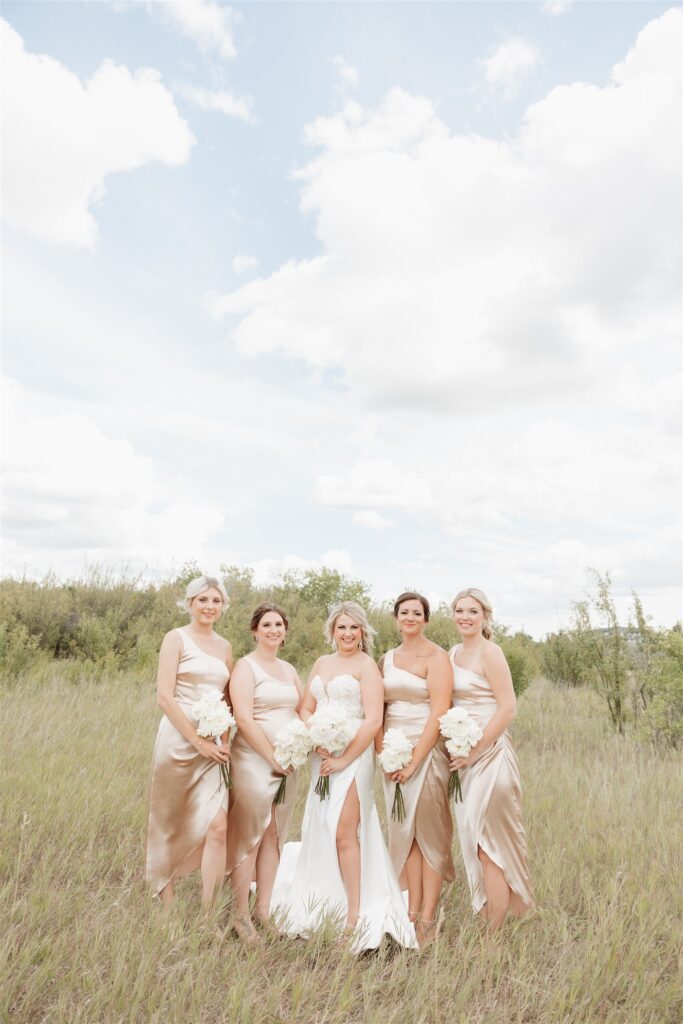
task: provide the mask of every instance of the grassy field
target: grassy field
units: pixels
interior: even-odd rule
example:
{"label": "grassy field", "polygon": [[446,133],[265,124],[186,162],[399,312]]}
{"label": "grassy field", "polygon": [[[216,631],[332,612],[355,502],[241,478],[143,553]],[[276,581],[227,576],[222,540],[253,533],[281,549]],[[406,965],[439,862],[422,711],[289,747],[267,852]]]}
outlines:
{"label": "grassy field", "polygon": [[[421,955],[391,948],[355,959],[322,937],[308,943],[270,938],[248,951],[226,930],[227,907],[208,923],[199,914],[197,876],[181,883],[177,913],[166,923],[148,897],[142,880],[148,773],[156,722],[153,685],[120,676],[104,682],[64,682],[56,676],[49,686],[18,685],[2,693],[2,795],[0,1020],[14,1024],[148,1024],[286,1024],[438,1024],[513,1024],[517,1022],[674,1023],[683,1016],[677,958],[682,922],[681,890],[675,877],[680,805],[681,763],[611,734],[603,708],[588,690],[562,691],[538,680],[522,698],[514,732],[525,784],[525,812],[537,909],[525,922],[512,924],[491,939],[470,912],[458,849],[458,878],[445,897],[446,925],[438,944]],[[302,785],[294,832],[298,834],[303,801]]]}

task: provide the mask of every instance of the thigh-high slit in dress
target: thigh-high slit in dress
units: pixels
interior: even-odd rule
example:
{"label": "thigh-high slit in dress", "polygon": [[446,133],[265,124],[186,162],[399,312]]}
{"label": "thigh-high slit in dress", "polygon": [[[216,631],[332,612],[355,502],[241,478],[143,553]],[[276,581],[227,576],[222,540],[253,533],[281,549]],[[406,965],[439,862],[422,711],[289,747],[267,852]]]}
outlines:
{"label": "thigh-high slit in dress", "polygon": [[[534,905],[528,869],[526,837],[522,820],[521,799],[521,784],[518,761],[507,729],[474,764],[460,771],[462,799],[454,804],[456,821],[474,912],[479,914],[486,902],[482,868],[478,855],[479,847],[501,869],[512,892],[510,912],[519,916]],[[451,651],[454,674],[454,706],[462,707],[484,728],[498,708],[490,683],[481,675],[457,665],[454,660],[456,648]]]}
{"label": "thigh-high slit in dress", "polygon": [[[301,843],[286,843],[275,884],[272,903],[273,913],[279,917],[281,931],[286,935],[307,937],[331,917],[341,923],[346,920],[348,903],[340,869],[336,844],[337,828],[348,792],[355,782],[360,808],[359,836],[361,860],[361,874],[359,919],[351,945],[353,952],[379,947],[384,934],[388,934],[405,947],[416,948],[416,939],[382,833],[374,798],[375,756],[371,743],[351,764],[341,771],[330,774],[330,797],[322,801],[314,791],[318,781],[321,759],[315,754],[312,759],[312,774],[303,822]],[[340,704],[359,729],[364,716],[359,681],[350,675],[341,675],[324,684],[318,676],[312,680],[311,690],[318,707],[328,704]]]}

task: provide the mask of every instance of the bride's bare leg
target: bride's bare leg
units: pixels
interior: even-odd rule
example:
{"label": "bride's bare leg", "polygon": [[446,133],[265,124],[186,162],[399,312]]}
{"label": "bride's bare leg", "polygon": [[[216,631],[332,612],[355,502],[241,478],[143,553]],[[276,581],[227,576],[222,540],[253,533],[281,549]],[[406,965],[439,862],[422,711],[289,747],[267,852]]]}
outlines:
{"label": "bride's bare leg", "polygon": [[360,897],[360,846],[358,838],[358,827],[360,823],[360,807],[355,780],[351,785],[346,796],[337,828],[336,843],[340,869],[347,897],[348,910],[347,915],[347,927],[354,927],[358,921]]}
{"label": "bride's bare leg", "polygon": [[497,930],[503,924],[510,905],[511,891],[501,868],[479,847],[478,855],[482,868],[486,900],[486,904],[484,908],[484,915],[491,930]]}
{"label": "bride's bare leg", "polygon": [[256,862],[257,897],[254,910],[255,916],[259,921],[269,920],[272,892],[279,863],[279,852],[274,809],[270,823],[262,838]]}
{"label": "bride's bare leg", "polygon": [[225,810],[219,809],[211,823],[205,838],[201,859],[202,899],[203,906],[210,906],[214,899],[217,887],[221,886],[225,877],[226,861],[227,818]]}
{"label": "bride's bare leg", "polygon": [[404,868],[406,880],[408,885],[408,909],[411,916],[420,914],[423,900],[423,877],[422,866],[423,858],[417,841],[414,839]]}

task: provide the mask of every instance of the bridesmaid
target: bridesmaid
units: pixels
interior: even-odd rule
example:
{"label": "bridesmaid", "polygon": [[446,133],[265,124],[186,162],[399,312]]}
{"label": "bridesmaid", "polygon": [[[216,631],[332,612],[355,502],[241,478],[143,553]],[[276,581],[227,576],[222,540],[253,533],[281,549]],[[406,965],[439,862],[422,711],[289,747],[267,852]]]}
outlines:
{"label": "bridesmaid", "polygon": [[236,907],[235,931],[245,944],[252,944],[257,936],[249,911],[250,885],[256,879],[256,899],[254,910],[257,923],[262,924],[269,920],[272,889],[295,802],[296,782],[294,778],[287,782],[284,801],[277,806],[273,803],[279,784],[293,769],[283,770],[273,758],[275,736],[284,725],[296,718],[302,695],[302,688],[295,669],[277,656],[285,640],[288,624],[287,616],[277,604],[264,603],[253,612],[250,625],[256,646],[252,654],[239,660],[230,681],[230,697],[238,728],[231,755],[233,786],[230,797],[230,826],[227,849],[227,869],[235,893]]}
{"label": "bridesmaid", "polygon": [[[393,611],[402,639],[401,646],[387,652],[380,661],[384,684],[385,715],[383,729],[397,728],[404,732],[413,745],[412,759],[405,768],[390,775],[383,774],[390,853],[394,869],[403,886],[407,885],[409,917],[415,923],[418,942],[422,947],[436,937],[436,911],[443,883],[453,881],[455,874],[451,851],[453,830],[447,791],[450,773],[448,755],[439,732],[439,718],[450,707],[453,687],[453,672],[446,652],[424,636],[424,629],[429,620],[430,608],[427,598],[417,592],[404,592],[395,602]],[[403,823],[390,818],[396,782],[401,784],[406,813]],[[383,731],[376,740],[377,749],[381,750]]]}
{"label": "bridesmaid", "polygon": [[157,702],[164,714],[159,725],[153,757],[146,867],[146,879],[168,912],[173,899],[175,880],[200,867],[203,904],[211,904],[217,886],[222,883],[225,871],[228,795],[221,779],[220,764],[230,761],[226,733],[219,748],[212,739],[199,737],[191,717],[192,704],[210,690],[224,691],[232,665],[232,650],[229,642],[215,633],[213,627],[229,604],[223,582],[213,577],[201,576],[188,583],[184,601],[179,603],[190,613],[190,626],[173,630],[166,634],[161,646],[157,679]]}
{"label": "bridesmaid", "polygon": [[461,591],[452,602],[453,617],[463,641],[449,652],[454,668],[454,705],[462,707],[477,719],[483,730],[483,737],[466,758],[451,758],[451,770],[460,770],[463,800],[454,804],[457,825],[474,911],[481,914],[494,931],[502,925],[508,912],[519,917],[533,906],[527,859],[526,839],[521,816],[521,787],[518,763],[507,729],[516,715],[516,700],[509,668],[501,648],[491,641],[492,607],[482,590],[472,588]]}

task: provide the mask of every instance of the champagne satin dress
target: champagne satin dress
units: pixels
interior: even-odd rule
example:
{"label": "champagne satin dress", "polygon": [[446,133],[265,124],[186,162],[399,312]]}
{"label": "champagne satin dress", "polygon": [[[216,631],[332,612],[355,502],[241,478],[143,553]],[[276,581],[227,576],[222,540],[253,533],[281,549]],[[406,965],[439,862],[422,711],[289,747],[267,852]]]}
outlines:
{"label": "champagne satin dress", "polygon": [[[528,869],[526,840],[521,811],[521,783],[518,763],[507,729],[490,748],[472,765],[460,771],[463,801],[454,803],[456,821],[474,912],[479,914],[486,901],[482,869],[477,853],[479,847],[501,868],[512,893],[510,912],[519,916],[534,905]],[[456,647],[449,652],[454,670],[454,706],[463,707],[484,729],[497,709],[497,703],[489,682],[481,675],[455,664]]]}
{"label": "champagne satin dress", "polygon": [[[176,876],[189,855],[202,845],[210,825],[219,809],[228,810],[228,793],[222,783],[219,764],[200,755],[164,715],[159,724],[153,755],[146,865],[146,878],[156,896]],[[182,645],[175,690],[175,698],[184,714],[191,720],[191,706],[208,691],[217,690],[222,694],[229,677],[228,668],[222,660],[201,650],[183,629],[177,629]]]}
{"label": "champagne satin dress", "polygon": [[[391,819],[391,813],[396,785],[382,771],[382,777],[387,813],[389,850],[394,870],[405,888],[404,866],[415,838],[427,863],[447,881],[453,881],[455,874],[452,853],[453,828],[447,792],[450,774],[449,761],[443,739],[439,738],[436,745],[424,758],[413,776],[401,786],[406,815],[403,822]],[[384,729],[397,728],[404,732],[414,747],[419,741],[430,713],[430,700],[426,679],[394,665],[394,649],[384,655],[383,667],[385,710]]]}
{"label": "champagne satin dress", "polygon": [[[275,772],[267,760],[252,748],[244,736],[238,731],[231,747],[231,774],[233,786],[230,792],[230,822],[227,845],[227,874],[231,873],[259,842],[270,824],[275,795],[283,776]],[[295,683],[271,678],[253,657],[246,656],[246,660],[254,674],[255,684],[253,703],[253,717],[273,744],[279,730],[297,717],[296,709],[299,702],[299,693]],[[295,802],[297,785],[295,772],[287,777],[284,802],[275,807],[275,820],[280,853],[284,844]]]}

